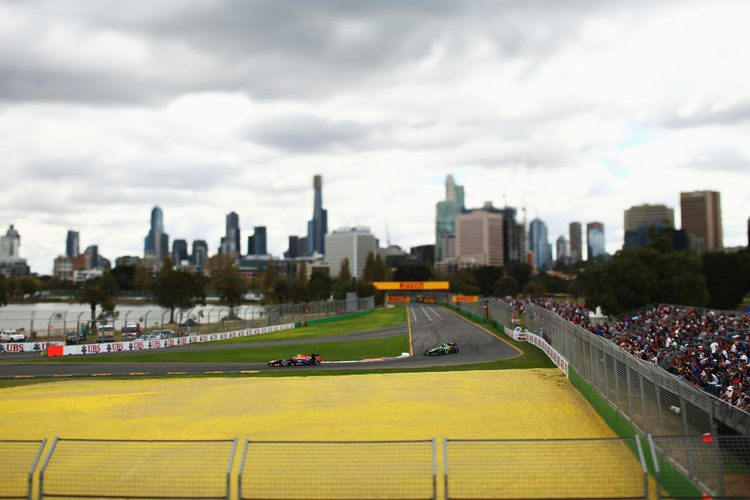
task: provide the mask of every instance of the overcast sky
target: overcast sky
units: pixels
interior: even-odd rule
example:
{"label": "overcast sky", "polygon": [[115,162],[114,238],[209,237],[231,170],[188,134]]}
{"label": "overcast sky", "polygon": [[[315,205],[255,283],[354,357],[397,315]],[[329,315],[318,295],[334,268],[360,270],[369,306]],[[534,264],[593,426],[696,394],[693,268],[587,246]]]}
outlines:
{"label": "overcast sky", "polygon": [[384,246],[388,240],[405,248],[434,243],[435,204],[444,198],[447,173],[465,188],[467,209],[489,202],[526,209],[528,222],[537,216],[547,223],[551,243],[568,232],[569,222],[604,222],[607,252],[615,253],[623,243],[623,211],[633,205],[662,203],[674,208],[679,228],[679,192],[711,189],[721,192],[725,246],[746,245],[750,197],[750,2],[711,0],[485,0],[353,1],[135,0],[0,0],[0,166],[3,180],[0,201],[0,235],[13,223],[21,237],[20,253],[36,273],[51,274],[54,257],[64,253],[67,230],[80,230],[81,250],[94,243],[110,261],[121,255],[142,255],[152,207],[161,206],[169,239],[206,239],[211,255],[217,251],[229,211],[239,213],[243,251],[254,226],[267,226],[269,251],[278,256],[287,249],[289,235],[304,236],[313,208],[313,175],[323,176],[323,206],[328,210],[329,230],[351,225],[367,225]]}

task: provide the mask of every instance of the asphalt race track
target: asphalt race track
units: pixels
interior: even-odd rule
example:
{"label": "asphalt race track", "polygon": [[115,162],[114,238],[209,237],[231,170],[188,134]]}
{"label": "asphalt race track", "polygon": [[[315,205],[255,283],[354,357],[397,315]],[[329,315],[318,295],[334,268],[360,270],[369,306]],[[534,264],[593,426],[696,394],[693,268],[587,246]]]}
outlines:
{"label": "asphalt race track", "polygon": [[[169,348],[169,352],[184,350],[212,350],[246,348],[279,345],[279,358],[295,354],[284,349],[284,345],[295,345],[381,337],[407,334],[411,326],[413,356],[394,359],[341,362],[325,362],[325,353],[321,353],[325,363],[320,367],[269,367],[264,363],[96,363],[13,363],[13,360],[30,359],[28,354],[7,354],[0,356],[0,377],[146,374],[223,372],[227,373],[250,372],[265,370],[377,369],[384,368],[410,368],[472,364],[512,358],[521,353],[518,349],[447,309],[437,306],[416,304],[409,306],[409,323],[398,327],[322,338],[247,344],[196,344]],[[440,356],[424,356],[422,352],[443,342],[457,342],[459,349],[458,353]]]}

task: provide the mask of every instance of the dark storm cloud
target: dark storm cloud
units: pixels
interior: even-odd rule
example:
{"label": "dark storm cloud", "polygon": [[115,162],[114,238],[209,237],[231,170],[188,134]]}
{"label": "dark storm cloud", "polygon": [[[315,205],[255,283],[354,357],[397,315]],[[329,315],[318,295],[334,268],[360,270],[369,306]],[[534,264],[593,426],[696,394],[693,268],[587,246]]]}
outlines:
{"label": "dark storm cloud", "polygon": [[[358,90],[383,80],[393,81],[396,73],[426,58],[438,43],[448,64],[460,67],[466,55],[481,42],[490,47],[499,61],[520,57],[541,62],[575,39],[586,16],[599,12],[615,14],[626,5],[632,16],[634,2],[575,0],[567,2],[548,0],[529,2],[487,0],[471,2],[438,0],[359,2],[288,0],[229,0],[206,2],[199,0],[165,3],[93,0],[89,2],[2,2],[0,6],[29,25],[23,34],[0,36],[10,50],[0,50],[0,65],[4,75],[0,82],[0,99],[24,101],[55,100],[94,103],[156,102],[188,91],[241,91],[256,99],[323,98],[345,89]],[[112,33],[144,45],[147,61],[122,58],[115,52],[110,55],[116,67],[85,60],[87,43],[97,43],[97,33]],[[62,30],[73,35],[74,42],[63,46],[38,44]],[[69,64],[81,57],[81,65]],[[78,43],[83,54],[74,53]]]}

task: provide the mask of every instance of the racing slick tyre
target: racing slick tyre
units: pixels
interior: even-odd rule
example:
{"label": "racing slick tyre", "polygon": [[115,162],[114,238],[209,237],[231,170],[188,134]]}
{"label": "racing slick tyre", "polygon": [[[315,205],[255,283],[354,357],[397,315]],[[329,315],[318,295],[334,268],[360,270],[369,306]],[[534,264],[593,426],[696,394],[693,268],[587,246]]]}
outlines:
{"label": "racing slick tyre", "polygon": [[287,360],[282,360],[281,362],[281,366],[284,367],[288,366],[288,364],[289,364]]}
{"label": "racing slick tyre", "polygon": [[316,359],[314,361],[314,365],[316,366],[320,366],[321,362],[320,360]]}

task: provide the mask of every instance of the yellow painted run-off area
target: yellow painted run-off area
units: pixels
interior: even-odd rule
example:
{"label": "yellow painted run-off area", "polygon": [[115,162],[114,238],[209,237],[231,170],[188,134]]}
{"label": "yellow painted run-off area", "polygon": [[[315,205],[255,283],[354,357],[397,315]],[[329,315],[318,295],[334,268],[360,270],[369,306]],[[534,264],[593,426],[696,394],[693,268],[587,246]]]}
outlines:
{"label": "yellow painted run-off area", "polygon": [[[124,381],[105,379],[57,379],[44,383],[6,388],[0,392],[0,436],[5,439],[80,438],[115,439],[219,439],[303,441],[324,440],[343,441],[447,439],[532,439],[617,437],[557,369],[381,374],[321,377],[162,379],[136,379]],[[442,455],[438,453],[438,478],[442,473]],[[438,496],[443,497],[442,482],[438,481]]]}

